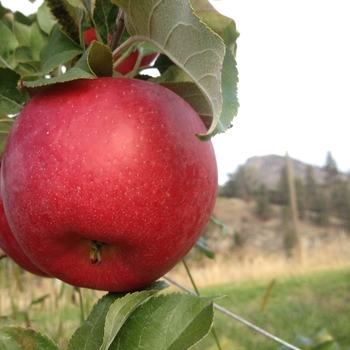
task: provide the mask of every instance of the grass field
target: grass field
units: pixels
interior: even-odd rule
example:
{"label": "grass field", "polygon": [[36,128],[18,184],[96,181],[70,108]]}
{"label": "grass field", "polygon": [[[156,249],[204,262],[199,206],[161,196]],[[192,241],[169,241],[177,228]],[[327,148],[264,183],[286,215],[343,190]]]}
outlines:
{"label": "grass field", "polygon": [[[294,333],[300,333],[310,338],[323,328],[327,329],[344,349],[350,345],[350,266],[335,269],[311,272],[284,277],[278,277],[274,280],[268,278],[213,286],[201,287],[200,292],[204,295],[220,294],[227,296],[217,301],[218,304],[250,322],[286,341],[291,343]],[[62,349],[66,348],[70,337],[81,321],[82,315],[79,300],[79,294],[73,287],[63,284],[56,280],[46,279],[37,280],[26,273],[20,286],[16,270],[11,269],[12,279],[5,278],[4,263],[2,263],[0,286],[0,324],[16,324],[29,325],[35,329],[49,335],[59,343]],[[216,311],[214,326],[223,350],[245,349],[250,350],[279,349],[278,344],[223,314]],[[84,314],[87,315],[93,304],[102,293],[83,289],[82,293]],[[210,333],[204,340],[192,349],[198,350],[211,350],[218,349]],[[268,296],[269,285],[272,287]]]}
{"label": "grass field", "polygon": [[[269,280],[249,282],[245,282],[205,288],[201,290],[203,295],[222,294],[228,296],[216,302],[221,306],[278,337],[291,343],[294,334],[298,333],[311,338],[322,329],[326,329],[344,349],[350,346],[350,267],[336,270],[322,271],[276,279],[270,292],[270,296],[266,297],[267,291],[272,284]],[[222,344],[222,349],[232,349],[263,350],[278,349],[279,344],[218,312],[215,321],[215,330]],[[193,349],[218,349],[210,335]]]}

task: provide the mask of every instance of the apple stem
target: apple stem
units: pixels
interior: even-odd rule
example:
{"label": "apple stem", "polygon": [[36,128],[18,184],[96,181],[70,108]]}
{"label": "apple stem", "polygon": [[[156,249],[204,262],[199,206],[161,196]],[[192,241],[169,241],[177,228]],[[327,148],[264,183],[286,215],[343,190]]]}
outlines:
{"label": "apple stem", "polygon": [[123,34],[125,27],[124,16],[124,12],[120,7],[119,10],[116,21],[113,34],[112,39],[110,43],[110,48],[112,52],[117,48],[119,44]]}
{"label": "apple stem", "polygon": [[94,264],[98,263],[99,266],[101,263],[101,258],[102,250],[105,244],[105,243],[94,240],[91,240],[91,244],[90,259],[92,264]]}

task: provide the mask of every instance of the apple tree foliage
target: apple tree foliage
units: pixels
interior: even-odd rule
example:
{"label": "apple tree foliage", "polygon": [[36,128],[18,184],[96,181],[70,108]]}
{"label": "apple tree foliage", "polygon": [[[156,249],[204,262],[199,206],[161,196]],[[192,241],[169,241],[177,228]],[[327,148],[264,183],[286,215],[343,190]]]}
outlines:
{"label": "apple tree foliage", "polygon": [[[141,53],[134,69],[126,76],[152,81],[170,89],[187,101],[197,112],[207,126],[207,134],[197,135],[203,142],[227,130],[238,109],[237,89],[238,75],[235,59],[236,41],[239,35],[233,20],[218,13],[207,0],[45,0],[35,15],[25,16],[19,12],[14,13],[0,5],[0,127],[1,153],[5,145],[7,135],[16,116],[31,97],[48,85],[79,79],[99,77],[118,76],[114,68],[137,47]],[[213,321],[213,302],[216,297],[208,298],[176,293],[162,294],[161,290],[167,286],[164,282],[157,282],[143,290],[131,293],[109,293],[99,300],[86,320],[74,334],[69,345],[68,350],[87,349],[135,349],[142,345],[142,349],[187,349],[202,339],[210,331]],[[0,347],[6,349],[58,349],[57,345],[46,336],[33,330],[15,326],[0,327]],[[142,57],[153,52],[160,53],[153,67],[160,73],[156,76],[147,74],[147,68],[141,75],[138,68]],[[84,42],[84,30],[95,27],[98,40],[92,42],[87,48]],[[204,242],[200,242],[199,246],[206,250]]]}

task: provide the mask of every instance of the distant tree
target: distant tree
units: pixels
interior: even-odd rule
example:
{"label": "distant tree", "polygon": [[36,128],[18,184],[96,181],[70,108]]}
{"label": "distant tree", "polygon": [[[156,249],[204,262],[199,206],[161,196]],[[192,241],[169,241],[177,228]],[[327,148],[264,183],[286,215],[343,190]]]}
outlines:
{"label": "distant tree", "polygon": [[[278,193],[274,195],[274,199],[277,195],[279,201],[275,204],[286,206],[290,206],[290,192],[289,183],[288,179],[287,166],[282,166],[280,173],[280,178],[277,187],[277,192]],[[304,186],[302,180],[296,177],[294,180],[295,185],[299,217],[301,220],[304,216],[306,205],[305,203],[306,199],[306,195],[304,190]]]}
{"label": "distant tree", "polygon": [[332,188],[330,201],[332,204],[332,212],[338,217],[343,220],[344,225],[347,231],[350,231],[350,186],[348,180],[337,179],[339,180],[334,184]]}
{"label": "distant tree", "polygon": [[317,192],[319,189],[319,187],[315,179],[313,166],[309,165],[308,165],[305,170],[305,191],[306,203],[306,207],[308,210],[312,210],[313,204],[316,197]]}
{"label": "distant tree", "polygon": [[331,153],[332,152],[327,152],[325,163],[323,167],[323,169],[325,172],[325,182],[326,188],[331,189],[334,184],[335,184],[339,177],[339,173],[336,162],[333,157]]}
{"label": "distant tree", "polygon": [[305,170],[305,183],[304,187],[305,199],[305,209],[313,212],[317,215],[312,217],[316,223],[322,225],[327,225],[329,217],[328,206],[328,201],[325,190],[324,186],[318,184],[315,178],[314,173],[314,168],[310,165],[308,165]]}
{"label": "distant tree", "polygon": [[299,219],[303,219],[305,218],[306,204],[307,197],[306,196],[305,187],[301,179],[300,178],[296,178],[295,181],[295,185],[297,197],[297,204],[299,216]]}
{"label": "distant tree", "polygon": [[241,198],[248,202],[251,200],[254,184],[252,170],[248,169],[243,166],[239,166],[235,173],[229,174],[229,178],[227,182],[220,188],[219,194],[224,197],[232,197]]}
{"label": "distant tree", "polygon": [[324,226],[328,225],[329,221],[330,212],[329,211],[328,199],[324,192],[320,189],[321,190],[317,191],[315,196],[313,199],[312,210],[316,213],[315,220],[316,223],[322,226]]}
{"label": "distant tree", "polygon": [[338,190],[340,178],[339,173],[336,162],[332,156],[331,152],[327,152],[325,163],[323,169],[325,172],[324,186],[326,199],[327,199],[327,205],[328,215],[331,215],[331,213],[337,211],[337,202],[339,202],[338,198],[340,194]]}
{"label": "distant tree", "polygon": [[289,205],[289,187],[287,171],[287,167],[285,166],[284,165],[281,169],[280,174],[280,178],[277,187],[279,199],[279,204],[284,205]]}
{"label": "distant tree", "polygon": [[256,192],[255,194],[256,210],[257,214],[260,218],[264,220],[268,220],[271,216],[271,209],[269,197],[269,193],[265,185],[266,184],[261,184],[259,188]]}

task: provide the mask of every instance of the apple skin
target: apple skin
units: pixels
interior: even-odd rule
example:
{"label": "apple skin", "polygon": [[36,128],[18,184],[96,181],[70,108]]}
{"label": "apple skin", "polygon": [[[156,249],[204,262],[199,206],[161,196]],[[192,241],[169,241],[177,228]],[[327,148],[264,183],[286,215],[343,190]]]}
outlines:
{"label": "apple skin", "polygon": [[[96,33],[95,28],[91,28],[89,29],[84,31],[84,42],[86,47],[90,45],[92,41],[96,40],[97,42],[98,40]],[[109,36],[109,40],[111,40],[112,36],[110,34]]]}
{"label": "apple skin", "polygon": [[[128,57],[115,67],[115,71],[119,72],[120,74],[125,75],[132,71],[134,68],[138,58],[139,53],[136,49],[136,51],[131,52]],[[141,59],[140,68],[148,66],[158,57],[158,53],[151,53],[153,54],[146,55]],[[115,60],[116,60],[120,57],[118,55]]]}
{"label": "apple skin", "polygon": [[[123,75],[130,73],[134,68],[138,58],[139,53],[137,49],[136,51],[131,52],[128,57],[115,67],[115,71]],[[84,32],[84,36],[85,46],[89,46],[93,40],[98,40],[96,35],[95,28],[90,28]],[[145,55],[142,59],[140,64],[140,68],[148,66],[158,57],[158,53],[151,53],[153,54]],[[120,57],[121,56],[116,56],[115,61]],[[110,34],[110,41],[112,37]]]}
{"label": "apple skin", "polygon": [[[211,215],[217,195],[217,169],[215,155],[211,142],[200,142],[195,134],[207,132],[203,122],[189,104],[168,89],[154,83],[129,78],[98,78],[73,81],[52,86],[34,96],[24,108],[13,125],[4,151],[2,174],[4,207],[11,227],[20,245],[33,262],[45,272],[75,286],[117,292],[133,290],[147,285],[161,277],[172,268],[186,255],[200,237]],[[104,242],[100,264],[90,261],[91,241]]]}
{"label": "apple skin", "polygon": [[[4,252],[5,254],[22,268],[27,271],[33,274],[44,277],[48,277],[48,275],[38,268],[28,257],[20,246],[13,234],[7,220],[4,209],[2,200],[1,191],[0,192],[0,247]],[[1,181],[0,186],[1,188]]]}

